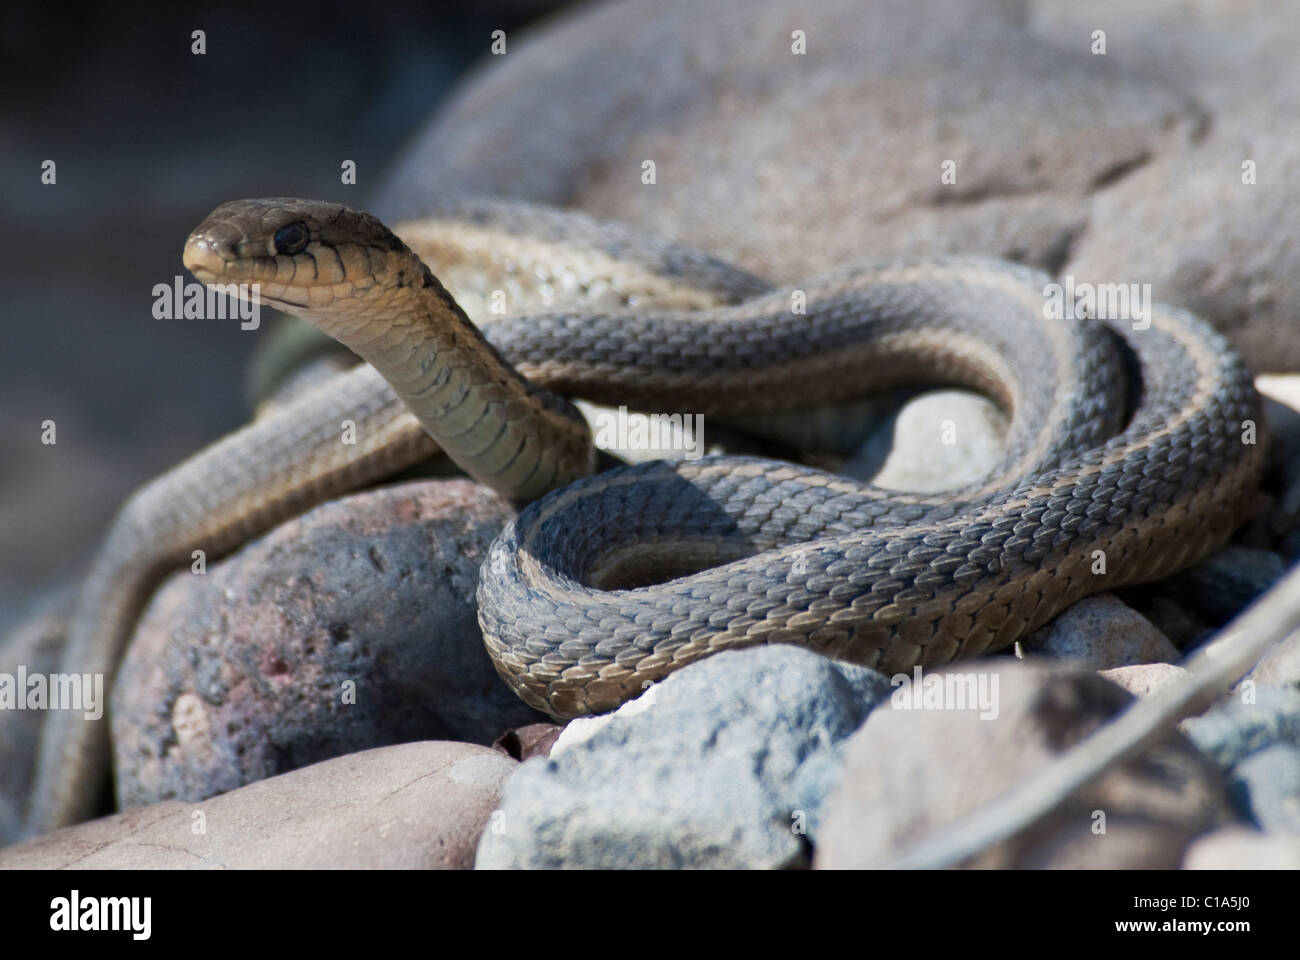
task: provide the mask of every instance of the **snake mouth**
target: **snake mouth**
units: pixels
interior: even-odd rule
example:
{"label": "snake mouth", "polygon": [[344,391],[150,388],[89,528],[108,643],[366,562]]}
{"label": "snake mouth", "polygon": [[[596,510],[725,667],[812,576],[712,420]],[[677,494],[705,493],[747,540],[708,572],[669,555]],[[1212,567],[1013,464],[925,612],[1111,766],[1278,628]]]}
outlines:
{"label": "snake mouth", "polygon": [[[269,261],[271,277],[274,277],[274,259],[263,256],[250,255],[238,245],[214,236],[208,231],[198,231],[187,239],[182,256],[182,263],[203,284],[257,284],[266,287],[266,265],[259,261]],[[267,300],[272,298],[263,296]]]}
{"label": "snake mouth", "polygon": [[[273,277],[275,264],[273,257],[243,256],[231,245],[215,238],[200,230],[187,239],[182,256],[183,265],[201,283],[208,285],[226,285],[232,287],[234,295],[249,302],[257,302],[285,312],[300,313],[310,305],[307,291],[263,278],[260,274],[265,272],[260,261],[268,261]],[[289,299],[290,293],[297,293],[301,299]]]}

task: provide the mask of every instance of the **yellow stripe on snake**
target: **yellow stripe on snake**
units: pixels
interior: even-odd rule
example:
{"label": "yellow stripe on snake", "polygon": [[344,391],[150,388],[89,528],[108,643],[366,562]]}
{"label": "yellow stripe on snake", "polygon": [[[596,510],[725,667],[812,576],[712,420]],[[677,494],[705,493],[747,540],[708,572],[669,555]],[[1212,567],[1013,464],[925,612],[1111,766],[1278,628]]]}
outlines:
{"label": "yellow stripe on snake", "polygon": [[[68,670],[113,673],[144,604],[161,577],[201,548],[214,556],[322,500],[380,479],[441,451],[472,477],[525,506],[499,537],[483,566],[477,601],[485,642],[502,678],[530,704],[560,719],[611,709],[668,673],[715,651],[769,642],[796,643],[888,673],[1003,649],[1089,593],[1164,576],[1210,553],[1238,526],[1262,464],[1261,445],[1242,441],[1245,421],[1259,421],[1259,402],[1246,369],[1221,336],[1184,311],[1156,306],[1145,330],[1120,321],[1044,317],[1046,275],[1004,262],[962,258],[877,262],[781,290],[701,254],[578,215],[514,204],[462,203],[391,231],[368,214],[324,202],[270,198],[220,206],[187,240],[184,263],[204,283],[259,283],[261,301],[308,320],[368,362],[220,441],[138,492],[122,509],[86,582],[72,621],[64,662]],[[845,404],[874,393],[919,383],[961,385],[991,395],[1011,416],[1005,458],[987,480],[953,492],[914,496],[787,463],[739,456],[653,462],[595,474],[590,430],[566,398],[719,417]],[[31,815],[33,829],[46,829],[88,816],[108,759],[104,724],[55,715],[47,722]],[[494,290],[515,298],[558,295],[568,306],[497,318],[480,333],[440,278],[481,318]],[[338,424],[355,420],[357,444],[340,444]],[[1105,551],[1105,576],[1093,574],[1096,551]]]}

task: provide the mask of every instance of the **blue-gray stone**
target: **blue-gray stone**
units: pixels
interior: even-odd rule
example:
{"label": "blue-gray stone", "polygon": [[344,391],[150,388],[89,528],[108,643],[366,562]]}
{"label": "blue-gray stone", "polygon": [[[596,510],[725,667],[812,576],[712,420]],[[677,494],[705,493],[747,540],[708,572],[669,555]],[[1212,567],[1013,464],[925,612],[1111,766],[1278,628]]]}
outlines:
{"label": "blue-gray stone", "polygon": [[1300,746],[1278,743],[1251,754],[1234,767],[1230,783],[1230,798],[1242,813],[1250,818],[1266,833],[1283,833],[1300,834]]}
{"label": "blue-gray stone", "polygon": [[485,831],[475,865],[480,868],[767,868],[805,865],[821,811],[841,772],[842,744],[891,691],[888,679],[866,668],[837,663],[795,646],[773,645],[713,655],[670,676],[654,688],[650,705],[613,715],[587,739],[525,763],[506,784],[497,830]]}
{"label": "blue-gray stone", "polygon": [[1239,695],[1220,703],[1201,716],[1187,719],[1180,724],[1180,729],[1205,754],[1227,773],[1247,756],[1278,743],[1300,745],[1300,689],[1258,686],[1253,691],[1254,702],[1243,702]]}

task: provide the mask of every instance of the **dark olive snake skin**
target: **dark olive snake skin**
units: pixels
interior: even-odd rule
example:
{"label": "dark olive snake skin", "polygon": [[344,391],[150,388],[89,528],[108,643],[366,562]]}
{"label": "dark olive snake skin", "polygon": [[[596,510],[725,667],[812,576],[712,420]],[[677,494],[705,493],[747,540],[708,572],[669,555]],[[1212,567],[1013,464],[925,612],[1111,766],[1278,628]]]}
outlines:
{"label": "dark olive snake skin", "polygon": [[[205,282],[260,282],[263,301],[307,318],[374,365],[352,371],[220,442],[136,495],[109,537],[115,554],[98,560],[74,619],[65,662],[114,670],[137,614],[163,572],[197,544],[219,553],[315,502],[367,483],[442,449],[473,477],[527,506],[493,545],[479,581],[479,607],[485,642],[500,674],[528,703],[560,718],[608,710],[682,665],[722,649],[786,641],[892,672],[1004,648],[1089,593],[1161,577],[1206,555],[1238,526],[1261,467],[1261,444],[1244,441],[1246,422],[1259,422],[1259,401],[1246,370],[1222,337],[1186,312],[1154,306],[1147,330],[1123,321],[1043,319],[1045,275],[1003,262],[963,258],[878,262],[780,291],[704,256],[574,215],[491,203],[439,213],[399,231],[448,275],[461,269],[490,285],[542,274],[548,287],[574,280],[594,307],[495,319],[480,333],[419,258],[373,217],[335,204],[278,198],[225,204],[186,243],[186,265]],[[563,397],[711,417],[831,405],[915,383],[954,384],[988,393],[1012,414],[1004,460],[988,481],[945,494],[909,495],[780,462],[731,457],[645,464],[595,475],[587,426]],[[32,821],[43,828],[86,815],[86,781],[105,768],[96,733],[48,724]],[[354,416],[366,441],[340,448],[338,417]],[[548,259],[578,266],[537,271]]]}
{"label": "dark olive snake skin", "polygon": [[[733,457],[647,464],[582,480],[529,506],[492,546],[479,587],[480,622],[498,669],[529,703],[558,717],[604,711],[639,693],[644,684],[711,652],[766,642],[791,642],[891,673],[1002,649],[1090,593],[1161,577],[1193,562],[1223,542],[1237,525],[1259,471],[1258,446],[1243,442],[1245,425],[1259,420],[1252,380],[1222,338],[1185,312],[1158,310],[1149,330],[1125,335],[1142,380],[1125,430],[1099,443],[1123,407],[1124,379],[1101,331],[1089,323],[1056,341],[1065,350],[1054,357],[1030,310],[1046,279],[1009,265],[946,261],[904,268],[917,286],[891,287],[877,275],[860,290],[864,302],[887,302],[889,321],[864,323],[872,343],[884,343],[895,324],[913,331],[943,325],[950,334],[972,334],[1010,361],[997,375],[1024,378],[984,384],[940,363],[937,338],[927,345],[942,377],[1008,394],[1016,414],[1007,461],[1012,469],[979,490],[910,497],[791,465]],[[997,281],[994,300],[980,295],[979,275]],[[1017,430],[1023,418],[1047,428]],[[909,349],[925,341],[901,334]],[[876,380],[859,366],[859,383]],[[1018,305],[1006,290],[1024,290]]]}

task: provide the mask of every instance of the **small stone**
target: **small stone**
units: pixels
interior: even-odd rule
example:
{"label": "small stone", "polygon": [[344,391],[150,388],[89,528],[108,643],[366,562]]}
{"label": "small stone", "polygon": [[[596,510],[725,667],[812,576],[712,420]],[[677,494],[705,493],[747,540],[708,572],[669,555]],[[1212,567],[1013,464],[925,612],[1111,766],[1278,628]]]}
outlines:
{"label": "small stone", "polygon": [[549,756],[556,741],[565,727],[551,723],[538,723],[507,731],[492,744],[493,748],[517,761],[523,761],[536,756],[544,757]]}
{"label": "small stone", "polygon": [[895,417],[890,418],[872,433],[861,451],[844,465],[841,472],[891,489],[925,493],[955,489],[984,479],[996,468],[1005,452],[1007,418],[989,399],[965,390],[940,390],[923,393],[905,404]]}
{"label": "small stone", "polygon": [[1181,659],[1178,649],[1147,620],[1110,593],[1102,593],[1084,599],[1026,638],[1022,646],[1042,656],[1069,661],[1094,670],[1151,663],[1172,663]]}
{"label": "small stone", "polygon": [[1285,572],[1286,564],[1280,555],[1272,551],[1237,545],[1229,545],[1200,563],[1164,581],[1164,585],[1171,595],[1178,599],[1212,625],[1220,626],[1228,621],[1279,580]]}
{"label": "small stone", "polygon": [[546,719],[524,704],[501,682],[485,650],[476,618],[475,594],[482,556],[512,511],[502,500],[467,479],[403,483],[329,502],[275,529],[196,577],[187,571],[173,576],[155,596],[124,659],[114,693],[112,723],[119,804],[125,808],[170,799],[198,800],[334,756],[393,743],[433,738],[491,744],[503,731]]}
{"label": "small stone", "polygon": [[530,759],[509,781],[501,804],[503,831],[485,830],[478,852],[477,868],[742,868],[799,866],[807,863],[808,842],[819,826],[820,808],[840,772],[835,747],[852,734],[875,703],[889,694],[889,680],[867,668],[838,663],[796,646],[772,645],[719,653],[674,673],[609,717],[570,723],[547,759]]}
{"label": "small stone", "polygon": [[1140,697],[1149,696],[1170,683],[1175,683],[1187,675],[1188,671],[1181,667],[1165,663],[1153,663],[1119,667],[1101,670],[1100,674],[1134,695]]}
{"label": "small stone", "polygon": [[450,742],[419,742],[367,750],[315,764],[196,803],[168,801],[62,829],[17,846],[0,849],[0,869],[267,869],[468,869],[480,836],[497,805],[501,787],[519,764],[484,746]]}
{"label": "small stone", "polygon": [[[871,714],[847,745],[845,769],[817,841],[814,867],[859,869],[882,864],[914,843],[986,804],[1038,771],[1126,707],[1132,696],[1095,673],[1064,666],[1000,658],[955,664],[930,674],[926,681],[969,678],[984,683],[997,710],[920,708],[904,709],[898,694]],[[1229,817],[1221,777],[1182,736],[1173,731],[1139,759],[1114,768],[1081,790],[1044,820],[968,860],[964,866],[987,868],[1099,867],[1112,868],[1168,868],[1178,866],[1191,839]],[[934,705],[959,706],[943,698]]]}
{"label": "small stone", "polygon": [[1287,833],[1300,835],[1300,746],[1289,743],[1277,743],[1249,755],[1236,764],[1232,771],[1229,787],[1230,795],[1240,810],[1267,833]]}
{"label": "small stone", "polygon": [[1269,835],[1243,826],[1233,825],[1210,833],[1196,840],[1187,851],[1182,869],[1195,870],[1273,869],[1284,870],[1300,870],[1300,837],[1281,835]]}

